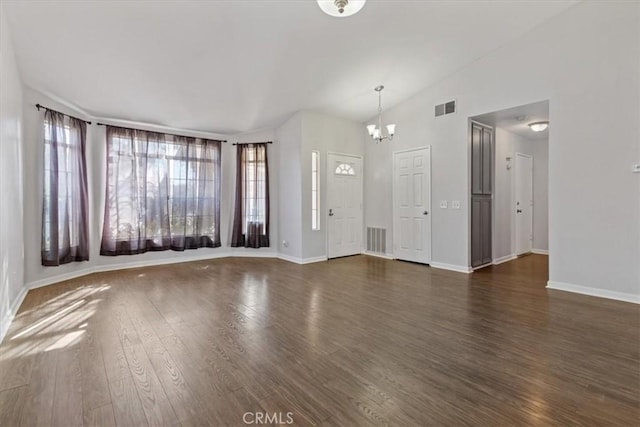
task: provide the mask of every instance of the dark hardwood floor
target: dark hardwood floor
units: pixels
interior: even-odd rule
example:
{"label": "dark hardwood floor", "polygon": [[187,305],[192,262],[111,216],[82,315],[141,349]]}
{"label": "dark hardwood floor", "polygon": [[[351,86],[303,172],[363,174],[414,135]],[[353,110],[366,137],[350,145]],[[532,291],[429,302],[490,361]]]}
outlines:
{"label": "dark hardwood floor", "polygon": [[301,266],[274,259],[231,258],[95,274],[29,292],[0,349],[0,426],[34,425],[242,425],[268,415],[270,424],[292,420],[294,425],[622,425],[638,425],[640,414],[640,311],[637,305],[544,289],[548,271],[546,256],[532,255],[467,275],[396,261],[360,256]]}

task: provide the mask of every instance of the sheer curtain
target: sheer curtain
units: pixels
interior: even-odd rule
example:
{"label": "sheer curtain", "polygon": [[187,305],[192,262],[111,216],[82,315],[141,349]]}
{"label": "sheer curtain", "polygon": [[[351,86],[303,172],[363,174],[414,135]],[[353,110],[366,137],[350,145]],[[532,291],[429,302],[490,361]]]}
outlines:
{"label": "sheer curtain", "polygon": [[195,249],[201,247],[220,247],[220,170],[221,152],[220,141],[183,137],[147,131],[107,126],[107,186],[101,255],[137,254],[151,251]]}
{"label": "sheer curtain", "polygon": [[246,247],[257,248],[269,246],[269,185],[267,150],[267,143],[259,143],[255,144],[237,144],[236,188],[235,207],[231,247]]}
{"label": "sheer curtain", "polygon": [[76,261],[85,261],[89,259],[88,210],[87,176],[85,159],[86,125],[84,121],[47,109],[44,116],[44,180],[41,253],[41,261],[43,266],[56,266]]}

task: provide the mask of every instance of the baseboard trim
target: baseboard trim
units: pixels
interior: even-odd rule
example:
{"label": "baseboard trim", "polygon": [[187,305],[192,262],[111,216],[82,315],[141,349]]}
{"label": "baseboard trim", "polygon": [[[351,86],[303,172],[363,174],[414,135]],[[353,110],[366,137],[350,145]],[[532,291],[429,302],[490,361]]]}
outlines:
{"label": "baseboard trim", "polygon": [[303,259],[284,254],[277,254],[277,258],[282,260],[298,264],[302,264],[302,260]]}
{"label": "baseboard trim", "polygon": [[547,284],[547,289],[563,291],[598,297],[633,303],[640,304],[640,295],[634,294],[624,293],[597,288],[588,287],[567,283],[549,280]]}
{"label": "baseboard trim", "polygon": [[314,263],[327,261],[328,260],[327,256],[320,256],[316,257],[313,257],[302,259],[300,263],[303,264],[309,264]]}
{"label": "baseboard trim", "polygon": [[[46,278],[26,283],[27,289],[35,289],[55,284],[64,281],[69,280],[88,275],[98,272],[97,269],[99,267],[90,267],[71,272],[48,277]],[[132,266],[131,268],[135,268],[138,266]],[[109,271],[107,270],[100,270],[103,271]],[[114,269],[118,269],[115,266]]]}
{"label": "baseboard trim", "polygon": [[11,324],[21,305],[28,292],[28,287],[24,286],[13,302],[11,304],[8,311],[0,323],[0,344],[1,344],[7,333]]}
{"label": "baseboard trim", "polygon": [[329,259],[325,256],[322,256],[306,258],[299,258],[283,254],[277,254],[277,258],[290,262],[301,265],[314,263],[327,261]]}
{"label": "baseboard trim", "polygon": [[363,251],[362,254],[370,256],[377,257],[390,260],[394,260],[395,259],[393,255],[391,254],[384,254],[373,252],[367,251]]}
{"label": "baseboard trim", "polygon": [[510,254],[505,256],[494,259],[493,262],[494,265],[498,265],[515,259],[518,257],[514,254]]}
{"label": "baseboard trim", "polygon": [[441,269],[458,272],[463,273],[467,273],[467,274],[472,272],[472,269],[469,267],[450,264],[437,262],[431,262],[429,265],[434,268]]}
{"label": "baseboard trim", "polygon": [[237,257],[252,258],[278,258],[278,254],[275,252],[266,252],[256,251],[255,253],[240,251],[233,251],[228,252],[219,258]]}
{"label": "baseboard trim", "polygon": [[[28,289],[34,289],[54,284],[60,282],[84,276],[95,273],[146,267],[171,264],[192,262],[212,259],[249,256],[239,253],[220,252],[222,253],[197,255],[185,257],[178,257],[163,259],[148,260],[133,262],[103,265],[94,266],[71,272],[49,277],[31,282],[26,283]],[[269,254],[264,254],[258,257],[269,257]]]}
{"label": "baseboard trim", "polygon": [[133,262],[103,265],[94,266],[81,269],[75,271],[57,275],[26,283],[28,289],[34,289],[45,286],[95,273],[146,267],[171,264],[192,262],[213,259],[236,257],[267,258],[275,258],[279,255],[274,252],[261,252],[254,254],[245,252],[235,251],[225,252],[212,253],[162,259],[148,260]]}
{"label": "baseboard trim", "polygon": [[533,249],[530,251],[534,254],[545,255],[549,255],[549,250],[543,249]]}

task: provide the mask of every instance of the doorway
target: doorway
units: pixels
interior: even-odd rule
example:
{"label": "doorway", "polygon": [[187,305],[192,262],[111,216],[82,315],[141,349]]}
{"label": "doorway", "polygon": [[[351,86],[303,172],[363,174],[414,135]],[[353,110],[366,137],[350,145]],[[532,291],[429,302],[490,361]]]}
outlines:
{"label": "doorway", "polygon": [[515,207],[515,245],[516,255],[521,255],[532,251],[533,235],[533,162],[532,156],[516,152],[515,157]]}
{"label": "doorway", "polygon": [[327,227],[328,231],[327,242],[327,252],[328,258],[333,258],[358,254],[362,253],[363,203],[362,157],[341,154],[327,153]]}
{"label": "doorway", "polygon": [[[489,215],[491,231],[491,259],[485,259],[486,264],[498,264],[512,260],[518,256],[529,253],[545,255],[549,254],[548,202],[549,128],[535,130],[530,124],[544,122],[551,126],[549,112],[549,101],[541,101],[470,117],[470,123],[479,122],[493,128],[492,180],[491,185],[491,204],[483,206],[472,201],[470,216],[470,253],[474,252],[474,247],[477,243],[473,236],[474,226],[487,228],[487,224],[478,225],[474,220],[480,217],[480,222]],[[469,193],[474,194],[479,190],[472,185]],[[473,147],[470,147],[471,164],[474,158]],[[471,181],[475,180],[472,166],[470,171]],[[473,209],[482,211],[479,216],[473,214]],[[470,125],[470,141],[473,137],[471,124]],[[471,257],[470,265],[476,266]]]}
{"label": "doorway", "polygon": [[394,258],[402,260],[426,264],[431,263],[431,147],[408,150],[394,152],[393,161],[394,168],[393,191],[393,220]]}

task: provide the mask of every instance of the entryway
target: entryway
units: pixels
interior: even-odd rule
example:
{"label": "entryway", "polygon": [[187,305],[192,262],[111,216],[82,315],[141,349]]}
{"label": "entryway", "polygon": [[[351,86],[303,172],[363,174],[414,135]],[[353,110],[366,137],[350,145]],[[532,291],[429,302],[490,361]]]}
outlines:
{"label": "entryway", "polygon": [[327,246],[328,258],[333,258],[358,254],[362,253],[363,200],[362,158],[358,156],[328,153],[327,158],[327,223],[328,227]]}
{"label": "entryway", "polygon": [[541,122],[553,126],[549,121],[549,101],[543,101],[471,117],[470,122],[470,197],[471,201],[470,218],[470,264],[473,269],[512,260],[518,256],[531,253],[548,255],[548,180],[549,128],[529,125]]}

